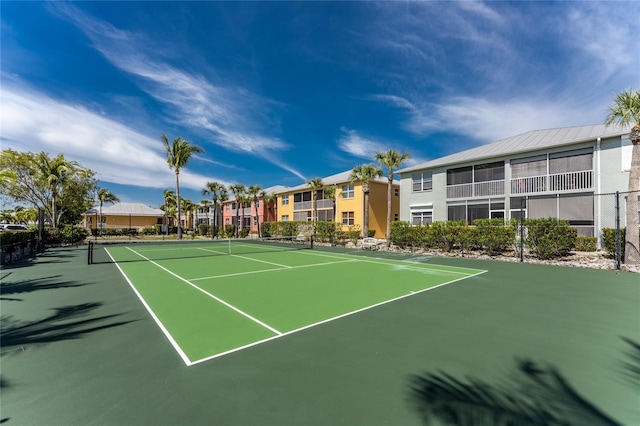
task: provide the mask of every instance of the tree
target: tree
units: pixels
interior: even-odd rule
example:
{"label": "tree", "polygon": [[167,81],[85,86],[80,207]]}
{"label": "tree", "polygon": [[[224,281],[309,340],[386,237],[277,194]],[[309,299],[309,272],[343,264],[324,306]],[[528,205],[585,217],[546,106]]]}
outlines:
{"label": "tree", "polygon": [[324,188],[324,195],[325,199],[330,199],[332,202],[332,221],[335,222],[336,220],[336,202],[337,186],[335,185],[331,185],[329,186]]}
{"label": "tree", "polygon": [[314,178],[307,181],[307,185],[308,184],[312,192],[312,198],[313,210],[314,214],[313,219],[314,223],[316,223],[318,218],[317,211],[317,199],[320,192],[324,186],[324,184],[321,178]]}
{"label": "tree", "polygon": [[203,153],[204,151],[201,147],[194,145],[180,137],[174,139],[172,143],[170,143],[166,135],[162,133],[161,138],[166,148],[167,161],[169,168],[175,171],[176,181],[176,200],[178,221],[177,222],[177,239],[182,240],[181,222],[180,224],[181,214],[181,209],[179,185],[179,171],[186,166],[194,154],[199,153]]}
{"label": "tree", "polygon": [[259,201],[259,197],[263,197],[264,193],[259,185],[250,185],[248,189],[248,194],[252,200],[254,205],[255,215],[255,220],[256,220],[258,236],[260,236],[260,224],[258,208]]}
{"label": "tree", "polygon": [[[222,187],[220,191],[219,190],[218,202],[220,206],[220,217],[221,219],[223,215],[222,212],[222,208],[223,204],[229,200],[229,196],[228,191],[226,187]],[[218,229],[216,229],[216,237],[218,234]],[[219,224],[218,228],[222,227],[222,224]]]}
{"label": "tree", "polygon": [[234,230],[235,232],[235,237],[238,238],[240,234],[241,225],[239,221],[240,214],[240,210],[242,207],[243,197],[246,190],[245,186],[242,184],[236,184],[229,187],[230,190],[234,195],[236,202],[236,226]]}
{"label": "tree", "polygon": [[169,213],[170,209],[175,206],[176,200],[174,191],[169,189],[165,189],[163,193],[163,206],[159,207],[164,211],[165,221],[165,233],[168,237],[169,231],[169,223],[168,218],[173,217]]}
{"label": "tree", "polygon": [[263,196],[263,201],[265,204],[265,208],[270,210],[273,206],[274,208],[274,221],[277,221],[277,201],[278,197],[276,193],[268,193]]}
{"label": "tree", "polygon": [[218,199],[221,191],[226,190],[224,185],[217,182],[207,182],[204,189],[202,191],[202,195],[208,195],[212,196],[212,198],[214,209],[213,217],[212,234],[212,239],[217,235],[218,223],[217,225],[218,214],[217,209],[218,203]]}
{"label": "tree", "polygon": [[389,248],[391,241],[390,237],[391,229],[392,194],[392,187],[394,170],[400,167],[404,161],[410,158],[410,154],[406,152],[402,154],[395,150],[388,150],[384,152],[375,152],[375,159],[388,168],[388,190],[387,197],[388,201],[387,212],[386,237],[386,244]]}
{"label": "tree", "polygon": [[181,201],[182,205],[182,209],[185,213],[185,227],[189,228],[193,231],[193,214],[197,206],[192,200],[182,198]]}
{"label": "tree", "polygon": [[99,203],[99,223],[95,225],[99,228],[99,233],[101,237],[102,234],[102,208],[105,203],[114,203],[120,201],[117,196],[112,193],[106,188],[100,188],[98,191],[97,196]]}
{"label": "tree", "polygon": [[209,206],[213,204],[213,202],[207,199],[201,200],[200,205],[200,206],[204,207],[205,214],[205,218],[208,226],[211,227],[212,227],[211,223],[208,218]]}
{"label": "tree", "polygon": [[363,238],[368,237],[369,225],[369,207],[370,183],[384,174],[381,168],[374,164],[366,164],[355,166],[349,177],[350,182],[353,183],[360,182],[362,186],[364,207],[363,230]]}
{"label": "tree", "polygon": [[43,209],[46,221],[57,226],[61,223],[75,224],[80,220],[82,213],[90,209],[94,202],[97,185],[94,172],[73,161],[67,161],[62,153],[52,159],[47,153],[18,152],[8,149],[0,152],[0,194],[17,202],[24,202],[36,209]]}
{"label": "tree", "polygon": [[605,120],[605,124],[609,126],[615,123],[622,125],[634,125],[630,131],[629,138],[632,144],[632,154],[628,185],[628,194],[626,204],[625,264],[637,265],[640,264],[639,238],[638,205],[638,198],[640,187],[640,91],[631,89],[628,89],[616,95],[611,106],[608,109],[608,114]]}

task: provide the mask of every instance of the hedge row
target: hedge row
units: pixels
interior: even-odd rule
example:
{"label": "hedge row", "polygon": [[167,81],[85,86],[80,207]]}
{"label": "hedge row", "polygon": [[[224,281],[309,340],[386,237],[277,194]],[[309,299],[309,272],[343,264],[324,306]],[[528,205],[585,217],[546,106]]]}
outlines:
{"label": "hedge row", "polygon": [[282,236],[296,236],[300,235],[311,236],[313,234],[316,242],[344,245],[349,241],[355,244],[360,237],[362,233],[361,229],[359,225],[350,226],[347,231],[342,231],[342,225],[336,222],[326,221],[319,221],[315,223],[304,221],[286,221],[282,222],[264,222],[262,225],[262,233],[265,237],[281,235]]}
{"label": "hedge row", "polygon": [[[505,222],[503,218],[494,219],[478,219],[472,227],[461,221],[436,222],[418,226],[413,226],[408,222],[393,222],[391,228],[391,242],[402,248],[412,248],[435,249],[447,252],[454,250],[480,250],[489,255],[497,255],[510,250],[518,250],[519,237],[517,236],[518,224],[515,220]],[[551,219],[529,219],[525,221],[526,235],[525,244],[538,258],[545,259],[564,256],[576,247],[577,241],[577,229],[569,227],[568,222]]]}

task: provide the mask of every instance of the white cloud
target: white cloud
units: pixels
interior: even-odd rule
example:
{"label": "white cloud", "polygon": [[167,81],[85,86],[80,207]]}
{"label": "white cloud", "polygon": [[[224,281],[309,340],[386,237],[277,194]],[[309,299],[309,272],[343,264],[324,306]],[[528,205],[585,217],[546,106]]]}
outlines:
{"label": "white cloud", "polygon": [[383,143],[370,139],[362,137],[354,130],[344,128],[340,129],[344,132],[343,136],[338,139],[338,148],[343,151],[357,157],[373,161],[376,152],[388,149]]}
{"label": "white cloud", "polygon": [[[157,188],[172,187],[175,183],[175,175],[168,167],[160,138],[151,138],[121,124],[78,106],[62,103],[39,93],[17,87],[12,87],[5,81],[1,95],[2,113],[0,120],[2,131],[2,147],[20,151],[47,152],[52,156],[62,152],[69,159],[74,160],[95,171],[99,180],[118,184]],[[181,186],[200,190],[208,180],[222,180],[193,173],[186,169],[181,171],[180,178]]]}
{"label": "white cloud", "polygon": [[[89,16],[75,7],[65,3],[55,3],[52,7],[77,26],[91,39],[96,49],[101,53],[115,66],[140,79],[140,87],[156,100],[168,106],[166,112],[176,124],[189,126],[202,131],[208,136],[210,141],[230,151],[251,154],[268,160],[273,157],[274,152],[289,149],[288,145],[280,139],[261,135],[260,128],[263,124],[265,112],[274,102],[265,100],[241,87],[236,87],[228,83],[216,85],[202,75],[172,66],[162,60],[168,53],[140,35],[116,28],[109,23]],[[287,164],[273,163],[298,176]]]}

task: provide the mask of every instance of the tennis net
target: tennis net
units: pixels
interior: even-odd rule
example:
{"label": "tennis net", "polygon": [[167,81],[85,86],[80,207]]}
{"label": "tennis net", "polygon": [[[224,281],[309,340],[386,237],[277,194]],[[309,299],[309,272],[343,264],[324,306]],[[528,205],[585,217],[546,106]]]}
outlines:
{"label": "tennis net", "polygon": [[313,249],[313,239],[293,236],[285,236],[283,237],[271,237],[236,239],[193,240],[175,240],[149,241],[139,240],[117,241],[90,241],[88,247],[88,264],[166,260],[175,259],[265,253],[292,250]]}

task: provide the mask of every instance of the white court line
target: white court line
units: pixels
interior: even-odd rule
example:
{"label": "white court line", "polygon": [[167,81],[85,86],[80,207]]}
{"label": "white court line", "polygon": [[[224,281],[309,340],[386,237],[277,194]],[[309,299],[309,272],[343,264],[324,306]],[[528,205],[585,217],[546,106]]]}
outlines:
{"label": "white court line", "polygon": [[213,279],[229,277],[252,274],[271,272],[276,271],[280,271],[304,268],[337,264],[344,263],[350,263],[357,262],[357,260],[353,259],[346,260],[313,264],[294,266],[288,266],[285,268],[278,268],[262,270],[240,272],[220,275],[216,275],[204,277],[189,279],[189,281],[195,281]]}
{"label": "white court line", "polygon": [[[441,272],[446,273],[462,275],[467,275],[469,272],[464,272],[449,270],[446,268],[464,269],[471,271],[481,271],[476,269],[462,267],[425,264],[402,260],[378,258],[378,261],[368,257],[346,254],[334,255],[321,253],[317,253],[310,251],[298,251],[297,253],[322,257],[339,259],[348,256],[359,261],[364,262],[385,265],[397,266],[400,265],[406,270],[427,271]],[[411,264],[417,266],[406,266],[403,264]],[[424,265],[424,268],[416,265]],[[439,268],[444,268],[446,269],[437,269]],[[486,270],[481,272],[487,272]]]}
{"label": "white court line", "polygon": [[343,318],[349,316],[380,306],[390,303],[447,285],[452,283],[476,276],[488,272],[487,270],[459,278],[431,287],[421,290],[413,292],[391,299],[368,306],[343,314],[286,332],[279,335],[275,336],[223,352],[207,357],[191,362],[189,366],[207,361],[235,352],[254,346],[276,339],[296,333],[314,327]]}
{"label": "white court line", "polygon": [[258,324],[271,331],[278,335],[282,334],[281,332],[261,321],[248,314],[225,301],[190,282],[190,281],[178,275],[154,261],[148,258],[137,252],[129,247],[126,248],[158,267],[184,282],[203,293],[226,306]]}
{"label": "white court line", "polygon": [[132,289],[143,305],[149,313],[160,329],[164,334],[167,338],[171,344],[187,366],[192,365],[190,360],[181,348],[150,307],[128,277],[121,268],[120,266],[110,254],[107,248],[104,248],[108,255],[112,260],[118,269]]}

